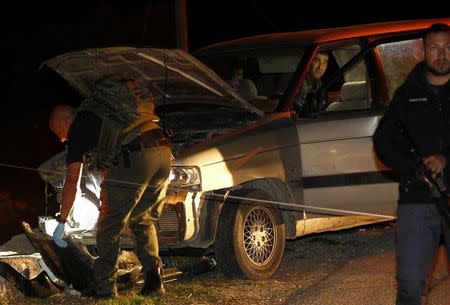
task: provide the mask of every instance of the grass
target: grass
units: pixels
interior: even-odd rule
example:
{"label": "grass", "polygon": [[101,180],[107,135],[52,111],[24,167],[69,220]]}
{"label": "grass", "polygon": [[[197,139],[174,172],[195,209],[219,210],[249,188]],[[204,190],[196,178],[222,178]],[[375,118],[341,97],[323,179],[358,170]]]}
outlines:
{"label": "grass", "polygon": [[18,304],[23,305],[55,305],[59,304],[70,305],[159,305],[164,303],[159,302],[154,299],[146,297],[138,296],[122,296],[116,299],[106,300],[98,300],[91,298],[56,295],[48,298],[30,298],[22,296],[18,298],[13,297],[9,297],[5,298],[4,296],[0,298],[0,305],[14,305]]}
{"label": "grass", "polygon": [[136,292],[129,292],[115,299],[107,300],[98,300],[93,298],[74,296],[63,293],[53,295],[47,298],[33,298],[24,296],[14,285],[12,280],[7,279],[0,283],[0,305],[57,305],[61,304],[66,305],[162,305],[161,299],[157,298],[153,298],[136,295]]}
{"label": "grass", "polygon": [[[61,304],[66,305],[152,305],[193,304],[215,304],[220,303],[224,296],[217,293],[216,289],[210,289],[209,285],[204,285],[204,283],[196,281],[187,281],[189,282],[180,281],[172,282],[166,286],[166,295],[162,298],[157,298],[145,297],[137,295],[137,290],[121,291],[119,298],[108,300],[99,300],[92,298],[69,295],[68,293],[62,293],[51,296],[47,298],[33,298],[24,296],[20,291],[15,288],[12,281],[6,280],[0,291],[0,305],[57,305]],[[239,301],[235,304],[241,304]]]}

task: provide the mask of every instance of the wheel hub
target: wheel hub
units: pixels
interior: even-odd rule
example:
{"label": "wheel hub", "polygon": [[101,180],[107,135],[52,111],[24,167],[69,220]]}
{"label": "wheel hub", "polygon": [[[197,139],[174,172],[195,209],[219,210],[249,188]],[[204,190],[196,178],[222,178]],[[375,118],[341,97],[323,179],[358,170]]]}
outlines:
{"label": "wheel hub", "polygon": [[265,229],[262,225],[258,225],[254,227],[254,231],[251,233],[253,242],[253,246],[259,248],[263,248],[265,244],[266,244],[268,240],[266,236],[267,235],[266,228]]}

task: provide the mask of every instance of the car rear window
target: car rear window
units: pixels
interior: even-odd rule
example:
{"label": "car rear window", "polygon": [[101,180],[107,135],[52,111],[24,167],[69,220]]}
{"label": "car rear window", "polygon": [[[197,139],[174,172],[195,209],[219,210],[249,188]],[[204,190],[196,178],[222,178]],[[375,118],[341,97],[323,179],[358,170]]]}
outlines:
{"label": "car rear window", "polygon": [[410,40],[400,41],[378,45],[376,48],[380,56],[383,68],[384,76],[388,91],[389,100],[391,100],[395,91],[405,80],[407,76],[412,69],[418,62],[422,61],[424,56],[423,52],[422,39],[414,39]]}

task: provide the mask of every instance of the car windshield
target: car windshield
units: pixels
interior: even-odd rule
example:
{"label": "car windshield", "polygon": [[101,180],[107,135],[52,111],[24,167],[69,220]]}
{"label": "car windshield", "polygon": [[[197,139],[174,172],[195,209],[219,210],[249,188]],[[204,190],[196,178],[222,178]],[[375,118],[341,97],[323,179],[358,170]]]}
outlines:
{"label": "car windshield", "polygon": [[287,87],[297,67],[305,52],[305,47],[291,47],[284,47],[256,48],[249,50],[202,52],[197,57],[227,82],[243,97],[248,101],[255,105],[254,101],[258,99],[257,105],[263,105],[266,99],[268,104],[271,97],[282,95]]}

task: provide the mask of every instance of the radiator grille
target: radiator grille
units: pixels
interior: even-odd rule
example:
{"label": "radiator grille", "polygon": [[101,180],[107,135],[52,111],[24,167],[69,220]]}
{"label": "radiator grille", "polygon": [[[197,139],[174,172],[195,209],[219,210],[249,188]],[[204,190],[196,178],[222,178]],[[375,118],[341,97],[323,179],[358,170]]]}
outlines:
{"label": "radiator grille", "polygon": [[165,236],[177,236],[179,231],[179,221],[176,210],[174,209],[170,206],[166,206],[163,210],[163,211],[158,222],[159,232],[160,235]]}

